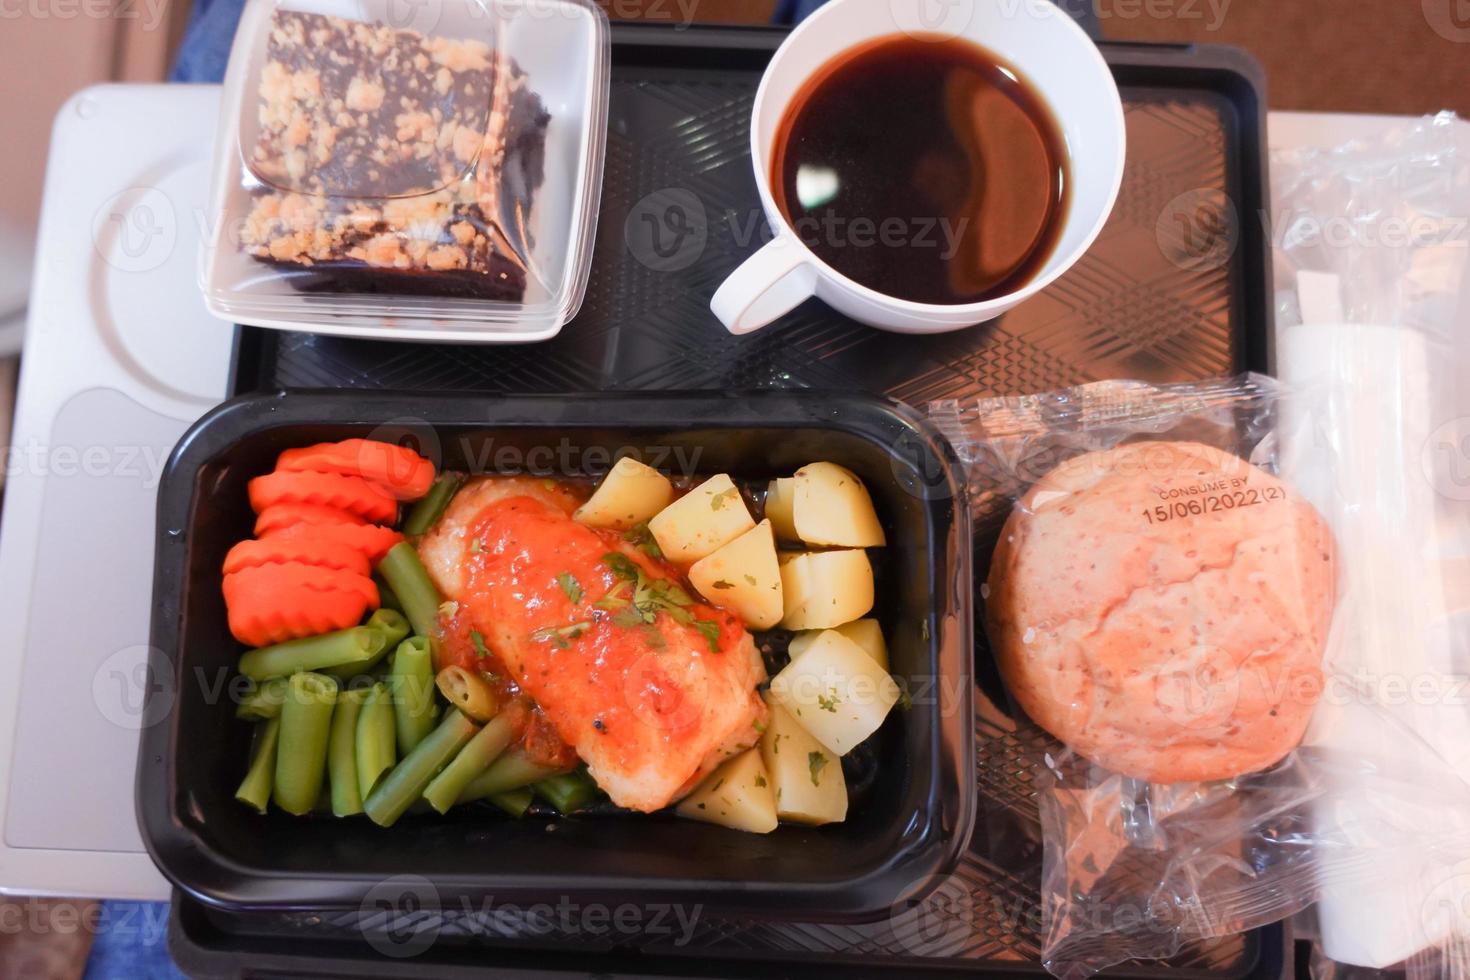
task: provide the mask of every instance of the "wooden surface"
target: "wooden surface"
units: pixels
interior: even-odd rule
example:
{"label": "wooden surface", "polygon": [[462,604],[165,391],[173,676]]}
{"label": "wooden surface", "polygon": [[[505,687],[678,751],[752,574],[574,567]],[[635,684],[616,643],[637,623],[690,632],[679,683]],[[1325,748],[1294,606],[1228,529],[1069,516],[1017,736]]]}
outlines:
{"label": "wooden surface", "polygon": [[1271,108],[1310,111],[1424,114],[1448,108],[1470,117],[1470,0],[1095,0],[1105,37],[1132,40],[1212,42],[1248,48],[1266,67]]}

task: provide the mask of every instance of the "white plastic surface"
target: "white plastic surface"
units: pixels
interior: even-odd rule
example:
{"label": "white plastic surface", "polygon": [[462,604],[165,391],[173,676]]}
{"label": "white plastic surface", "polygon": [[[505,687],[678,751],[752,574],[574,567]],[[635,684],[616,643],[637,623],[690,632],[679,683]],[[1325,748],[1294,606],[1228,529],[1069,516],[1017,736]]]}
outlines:
{"label": "white plastic surface", "polygon": [[[225,320],[272,328],[388,340],[461,343],[522,343],[550,339],[577,313],[585,292],[601,187],[607,99],[607,20],[588,0],[443,0],[407,8],[407,17],[387,0],[251,0],[245,6],[230,57],[221,110],[229,121],[213,154],[209,246],[200,253],[199,279],[209,311]],[[241,144],[253,130],[247,123],[255,118],[259,69],[272,17],[278,8],[415,30],[424,35],[482,40],[525,71],[525,83],[551,115],[545,137],[545,168],[541,185],[532,195],[526,238],[527,284],[521,303],[469,298],[302,292],[291,284],[300,274],[265,264],[239,251],[236,233],[262,183],[242,165]],[[351,198],[327,198],[350,206]]]}
{"label": "white plastic surface", "polygon": [[170,891],[143,849],[134,818],[133,785],[140,717],[141,667],[148,644],[155,495],[157,478],[174,442],[192,421],[225,396],[233,330],[207,314],[193,279],[207,193],[208,157],[220,93],[216,86],[105,86],[82,91],[60,110],[53,134],[0,536],[0,614],[10,626],[9,643],[0,646],[0,728],[9,749],[0,758],[0,892],[163,900]]}

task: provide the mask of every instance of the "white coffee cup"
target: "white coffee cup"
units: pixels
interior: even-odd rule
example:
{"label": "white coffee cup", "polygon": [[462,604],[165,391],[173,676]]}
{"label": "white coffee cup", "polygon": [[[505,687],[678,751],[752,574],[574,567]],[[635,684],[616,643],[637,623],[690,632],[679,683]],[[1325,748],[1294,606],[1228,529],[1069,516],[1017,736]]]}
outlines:
{"label": "white coffee cup", "polygon": [[[1065,12],[1046,0],[831,0],[790,33],[771,60],[756,94],[751,121],[751,152],[759,195],[774,237],[730,275],[711,298],[711,309],[733,334],[745,334],[765,326],[813,295],[851,318],[882,329],[906,333],[942,333],[993,319],[1046,287],[1071,267],[1097,237],[1112,210],[1123,176],[1126,137],[1122,104],[1111,72],[1092,40]],[[813,74],[850,49],[884,36],[901,35],[971,40],[1015,67],[1051,108],[1065,141],[1072,183],[1059,235],[1050,257],[1033,278],[1011,293],[979,302],[960,304],[928,304],[894,298],[860,284],[829,266],[801,241],[776,205],[769,183],[775,137],[788,107]]]}

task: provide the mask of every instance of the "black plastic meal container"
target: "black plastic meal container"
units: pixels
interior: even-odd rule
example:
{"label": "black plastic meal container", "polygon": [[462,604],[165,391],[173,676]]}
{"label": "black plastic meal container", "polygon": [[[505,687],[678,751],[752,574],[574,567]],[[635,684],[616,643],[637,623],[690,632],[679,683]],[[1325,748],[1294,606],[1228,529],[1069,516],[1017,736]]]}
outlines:
{"label": "black plastic meal container", "polygon": [[[928,890],[956,861],[967,843],[975,813],[970,529],[951,448],[902,405],[850,395],[766,391],[749,393],[645,393],[542,396],[285,392],[236,399],[208,414],[185,435],[173,453],[160,485],[150,667],[151,726],[142,733],[136,804],[143,838],[158,868],[176,885],[204,903],[231,909],[366,909],[389,881],[411,881],[424,905],[483,908],[485,903],[696,903],[705,911],[803,920],[856,921],[874,918]],[[874,779],[842,824],[813,828],[784,825],[769,835],[751,835],[661,814],[508,819],[478,804],[439,815],[409,815],[385,830],[364,819],[257,814],[232,798],[248,760],[249,725],[236,720],[228,680],[241,647],[228,634],[220,567],[228,549],[253,531],[246,481],[269,471],[283,449],[355,436],[402,441],[406,436],[444,468],[586,477],[631,450],[650,463],[661,452],[667,467],[759,481],[819,459],[842,463],[866,480],[886,528],[889,546],[875,557],[879,596],[874,614],[883,621],[894,673],[909,682],[913,707],[893,713],[869,743],[875,752]]]}

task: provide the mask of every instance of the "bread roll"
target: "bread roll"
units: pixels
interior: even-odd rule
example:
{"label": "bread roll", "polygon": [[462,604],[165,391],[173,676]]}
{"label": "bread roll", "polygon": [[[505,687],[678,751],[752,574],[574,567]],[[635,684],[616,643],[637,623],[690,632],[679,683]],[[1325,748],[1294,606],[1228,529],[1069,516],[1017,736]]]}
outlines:
{"label": "bread roll", "polygon": [[1212,781],[1270,767],[1299,743],[1322,688],[1321,662],[1335,597],[1335,551],[1330,531],[1315,509],[1279,480],[1235,456],[1195,442],[1140,442],[1073,458],[1047,474],[1018,503],[1002,531],[989,574],[985,607],[989,640],[1011,694],[1032,719],[1083,756],[1113,772],[1158,782]]}

